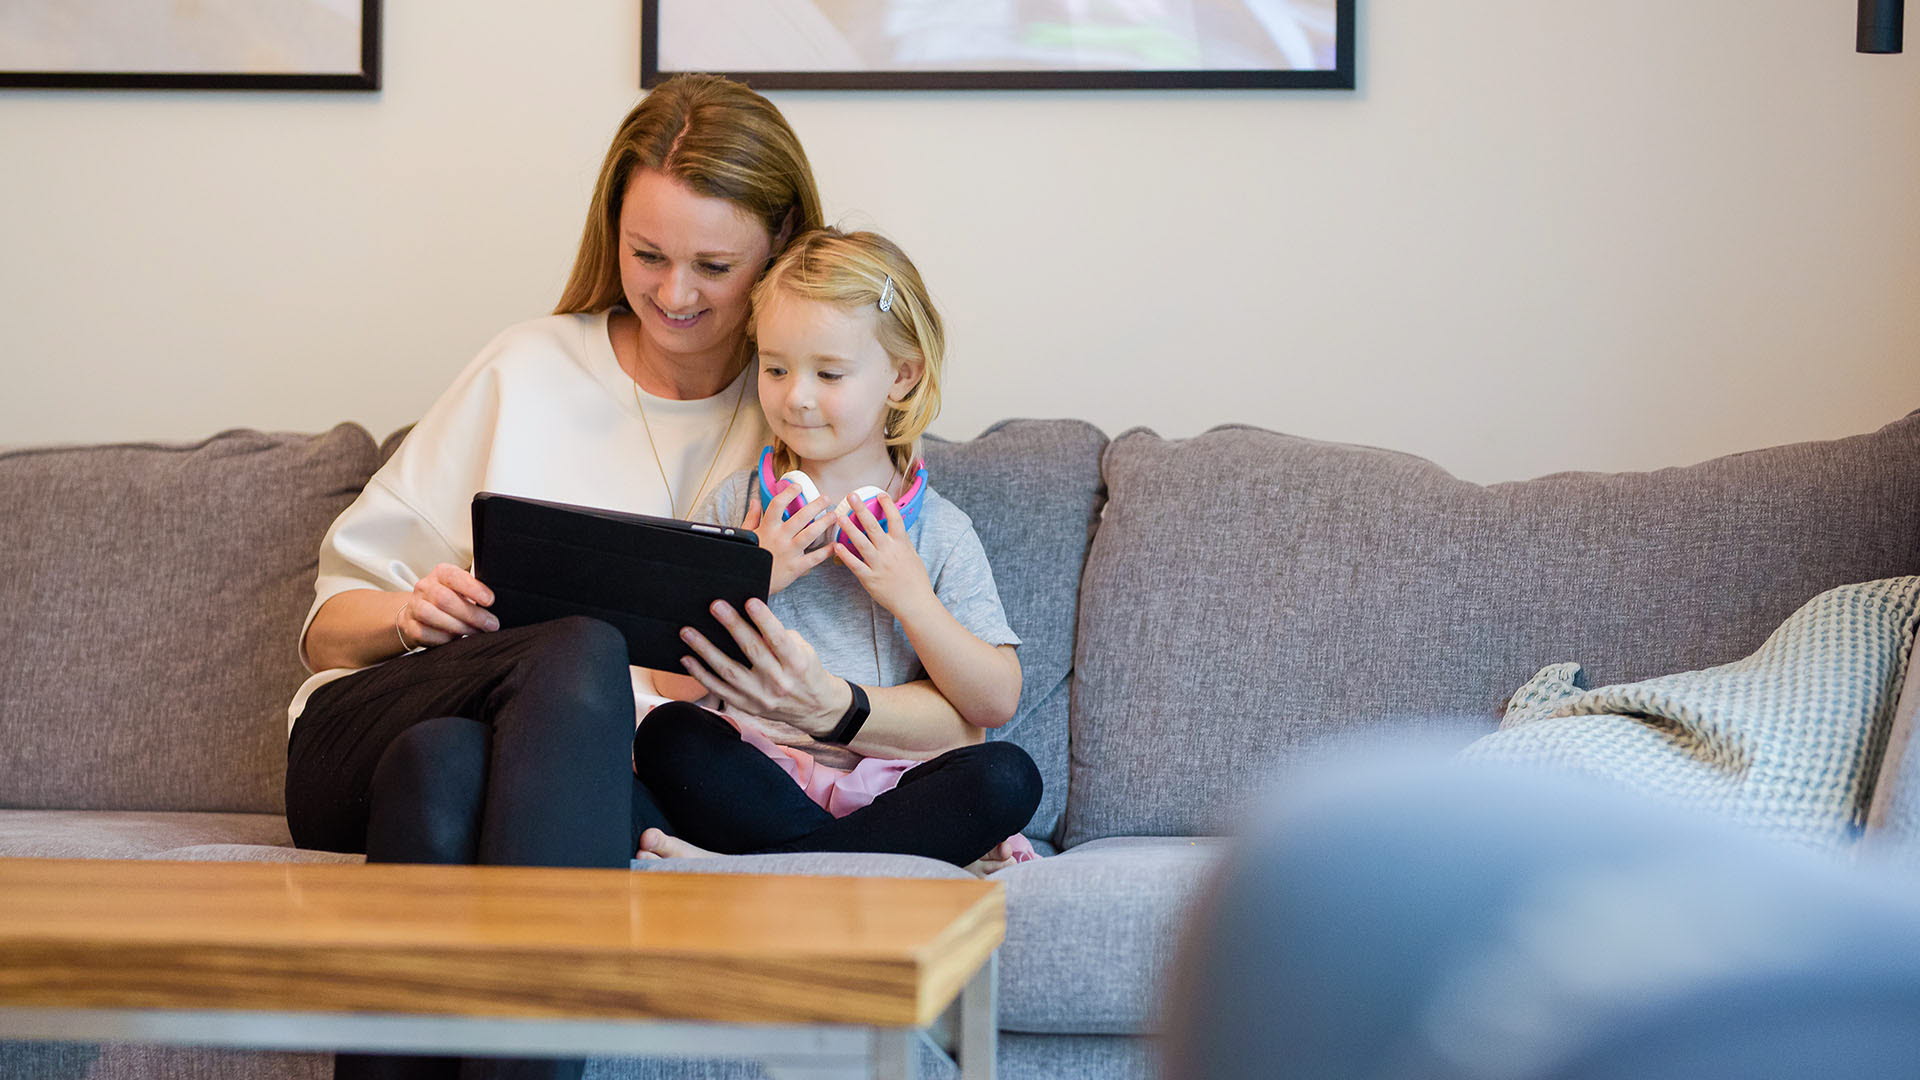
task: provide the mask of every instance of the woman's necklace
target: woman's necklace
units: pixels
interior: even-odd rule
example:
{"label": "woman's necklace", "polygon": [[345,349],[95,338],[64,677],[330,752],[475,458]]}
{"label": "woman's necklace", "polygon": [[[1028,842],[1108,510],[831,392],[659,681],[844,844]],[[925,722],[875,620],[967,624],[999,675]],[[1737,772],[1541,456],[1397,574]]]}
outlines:
{"label": "woman's necklace", "polygon": [[[651,453],[669,498],[670,517],[681,517],[677,500],[657,449],[644,406],[637,377],[633,381],[634,398],[641,417]],[[741,378],[736,400],[726,428],[716,447],[713,457],[695,492],[695,500],[705,488],[724,450],[744,399],[745,379]],[[637,370],[639,355],[639,329],[636,318],[634,341],[636,364]],[[690,503],[686,510],[689,515],[695,507]]]}

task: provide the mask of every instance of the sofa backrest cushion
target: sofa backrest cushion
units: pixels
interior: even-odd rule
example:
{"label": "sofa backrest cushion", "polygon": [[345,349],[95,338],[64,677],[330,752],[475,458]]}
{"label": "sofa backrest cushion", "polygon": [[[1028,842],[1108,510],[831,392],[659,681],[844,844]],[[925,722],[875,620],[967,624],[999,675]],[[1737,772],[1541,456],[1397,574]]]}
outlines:
{"label": "sofa backrest cushion", "polygon": [[1920,719],[1920,666],[1910,658],[1884,746],[1881,763],[1874,783],[1866,828],[1866,839],[1873,848],[1913,866],[1920,866],[1920,742],[1915,739],[1917,723]]}
{"label": "sofa backrest cushion", "polygon": [[1338,736],[1442,728],[1491,731],[1505,698],[1547,663],[1579,661],[1595,686],[1730,662],[1754,650],[1774,627],[1815,594],[1839,584],[1920,572],[1920,413],[1868,435],[1743,453],[1681,468],[1626,474],[1566,473],[1488,487],[1459,480],[1418,456],[1231,426],[1178,442],[1138,429],[1115,438],[1102,462],[1110,500],[1089,557],[1081,603],[1072,712],[1073,764],[1064,839],[1069,845],[1109,835],[1217,832],[1237,804],[1278,767]]}
{"label": "sofa backrest cushion", "polygon": [[354,499],[373,470],[376,449],[365,429],[346,423],[323,435],[283,435],[237,430],[185,445],[132,444],[23,450],[0,454],[0,807],[19,808],[278,812],[282,809],[286,730],[285,707],[305,675],[297,656],[296,636],[312,596],[318,545],[331,520]]}
{"label": "sofa backrest cushion", "polygon": [[969,514],[985,548],[1010,625],[1021,638],[1022,692],[1018,712],[1010,723],[990,733],[991,738],[1009,738],[1033,756],[1045,782],[1042,802],[1026,833],[1037,840],[1053,841],[1068,793],[1067,705],[1079,582],[1103,500],[1098,463],[1107,438],[1093,425],[1074,420],[1012,420],[999,423],[966,443],[926,439],[925,454],[933,487]]}

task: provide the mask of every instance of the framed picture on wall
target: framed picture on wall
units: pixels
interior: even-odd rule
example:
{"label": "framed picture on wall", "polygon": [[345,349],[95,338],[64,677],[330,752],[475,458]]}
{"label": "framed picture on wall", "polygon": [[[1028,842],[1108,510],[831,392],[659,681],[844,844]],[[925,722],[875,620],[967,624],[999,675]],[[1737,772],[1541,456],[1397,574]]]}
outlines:
{"label": "framed picture on wall", "polygon": [[379,90],[379,0],[0,0],[0,87],[162,89]]}
{"label": "framed picture on wall", "polygon": [[761,89],[1354,88],[1355,0],[643,0],[641,54],[643,88],[685,71],[724,74]]}

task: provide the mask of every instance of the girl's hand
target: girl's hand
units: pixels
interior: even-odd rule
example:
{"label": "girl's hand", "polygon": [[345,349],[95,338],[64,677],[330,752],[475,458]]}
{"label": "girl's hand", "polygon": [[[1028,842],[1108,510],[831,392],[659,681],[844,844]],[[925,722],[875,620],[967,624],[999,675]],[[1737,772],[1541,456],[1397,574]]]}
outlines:
{"label": "girl's hand", "polygon": [[417,581],[397,615],[395,624],[399,633],[397,643],[418,647],[442,645],[463,637],[499,629],[499,620],[486,609],[494,600],[494,594],[468,571],[442,562]]}
{"label": "girl's hand", "polygon": [[760,547],[771,552],[774,558],[769,596],[776,595],[793,582],[832,556],[832,545],[824,545],[816,551],[807,551],[834,521],[824,506],[815,508],[809,520],[806,510],[782,521],[784,512],[801,494],[797,486],[791,486],[776,495],[763,514],[758,491],[754,492],[742,527],[755,531]]}
{"label": "girl's hand", "polygon": [[852,692],[846,681],[825,672],[812,646],[795,631],[785,628],[762,601],[747,601],[748,622],[725,601],[715,601],[710,608],[716,618],[731,634],[750,663],[744,667],[691,628],[682,628],[681,637],[698,657],[682,658],[686,671],[735,710],[792,727],[816,739],[830,733],[851,704]]}
{"label": "girl's hand", "polygon": [[863,499],[854,505],[855,520],[849,520],[844,513],[837,513],[842,538],[853,546],[854,554],[848,553],[844,544],[836,543],[831,546],[837,558],[847,567],[875,601],[899,619],[906,620],[915,608],[939,601],[931,586],[926,566],[906,534],[906,527],[891,495],[883,494],[879,500],[888,526],[884,532]]}

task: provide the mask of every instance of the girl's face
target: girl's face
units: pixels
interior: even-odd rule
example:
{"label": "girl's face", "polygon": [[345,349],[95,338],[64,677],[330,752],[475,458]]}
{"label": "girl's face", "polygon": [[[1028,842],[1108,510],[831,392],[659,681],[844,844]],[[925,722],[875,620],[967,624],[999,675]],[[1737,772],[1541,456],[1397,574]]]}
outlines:
{"label": "girl's face", "polygon": [[696,194],[676,179],[656,171],[642,170],[632,175],[623,198],[619,221],[620,271],[624,296],[639,320],[644,341],[659,351],[678,355],[713,353],[730,362],[744,338],[749,293],[769,258],[774,239],[754,216],[728,200]]}
{"label": "girl's face", "polygon": [[886,402],[902,400],[918,381],[920,361],[893,362],[876,338],[878,311],[864,308],[849,310],[831,304],[775,294],[757,314],[760,400],[774,434],[805,462],[821,465],[860,451],[884,453]]}

